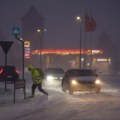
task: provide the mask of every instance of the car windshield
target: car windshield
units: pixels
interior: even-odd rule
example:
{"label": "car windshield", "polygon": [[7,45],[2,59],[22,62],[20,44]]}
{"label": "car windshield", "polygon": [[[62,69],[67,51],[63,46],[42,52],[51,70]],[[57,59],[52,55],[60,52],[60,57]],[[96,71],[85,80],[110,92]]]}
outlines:
{"label": "car windshield", "polygon": [[83,76],[95,76],[95,71],[93,70],[71,70],[66,73],[68,76],[76,77]]}
{"label": "car windshield", "polygon": [[44,72],[47,74],[64,74],[64,70],[61,68],[49,68]]}

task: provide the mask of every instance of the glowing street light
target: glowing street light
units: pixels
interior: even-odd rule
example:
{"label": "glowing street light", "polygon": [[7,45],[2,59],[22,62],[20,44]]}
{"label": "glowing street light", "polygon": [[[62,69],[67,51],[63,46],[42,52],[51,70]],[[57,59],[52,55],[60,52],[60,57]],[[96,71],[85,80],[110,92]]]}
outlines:
{"label": "glowing street light", "polygon": [[38,30],[36,31],[40,33],[42,31],[40,29],[36,29]]}
{"label": "glowing street light", "polygon": [[76,19],[77,21],[81,21],[81,20],[80,16],[77,16]]}

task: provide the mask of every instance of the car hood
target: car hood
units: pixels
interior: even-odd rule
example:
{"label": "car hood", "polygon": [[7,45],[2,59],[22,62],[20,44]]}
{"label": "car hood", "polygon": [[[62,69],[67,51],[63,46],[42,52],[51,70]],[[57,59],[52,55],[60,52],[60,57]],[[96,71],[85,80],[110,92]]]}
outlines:
{"label": "car hood", "polygon": [[92,81],[96,80],[96,77],[94,76],[83,76],[79,77],[72,77],[71,80],[74,80],[72,79],[79,81]]}

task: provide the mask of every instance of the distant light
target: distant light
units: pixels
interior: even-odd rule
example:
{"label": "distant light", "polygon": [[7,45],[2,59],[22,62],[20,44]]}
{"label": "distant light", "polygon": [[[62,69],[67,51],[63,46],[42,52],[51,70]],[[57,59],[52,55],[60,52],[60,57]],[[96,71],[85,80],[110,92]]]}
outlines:
{"label": "distant light", "polygon": [[48,29],[44,29],[44,32],[48,31],[46,30]]}
{"label": "distant light", "polygon": [[77,21],[81,21],[81,17],[79,16],[77,16],[76,19]]}
{"label": "distant light", "polygon": [[103,50],[92,50],[92,54],[97,54],[98,53],[103,54]]}
{"label": "distant light", "polygon": [[82,63],[84,60],[84,58],[81,58]]}
{"label": "distant light", "polygon": [[37,29],[37,32],[41,32],[41,30],[39,29]]}
{"label": "distant light", "polygon": [[23,39],[24,38],[20,38],[21,42]]}
{"label": "distant light", "polygon": [[99,58],[98,57],[97,62],[107,62],[108,60],[109,59]]}
{"label": "distant light", "polygon": [[111,59],[108,59],[109,62],[111,62]]}
{"label": "distant light", "polygon": [[91,65],[89,64],[91,63],[87,63],[87,66]]}
{"label": "distant light", "polygon": [[[37,29],[37,32],[40,33],[42,32],[41,29]],[[46,28],[42,31],[46,32],[48,30]]]}
{"label": "distant light", "polygon": [[110,65],[111,63],[111,59],[109,57],[108,61]]}

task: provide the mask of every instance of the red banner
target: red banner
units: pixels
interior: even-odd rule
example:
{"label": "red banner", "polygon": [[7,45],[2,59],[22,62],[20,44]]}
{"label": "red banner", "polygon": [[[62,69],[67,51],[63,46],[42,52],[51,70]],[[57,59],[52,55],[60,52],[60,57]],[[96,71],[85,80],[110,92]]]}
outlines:
{"label": "red banner", "polygon": [[91,15],[91,31],[95,31],[96,27],[96,22]]}
{"label": "red banner", "polygon": [[86,32],[90,32],[95,31],[96,27],[96,23],[92,16],[90,18],[86,12],[85,17],[85,30]]}

